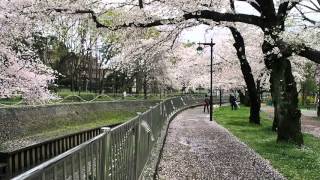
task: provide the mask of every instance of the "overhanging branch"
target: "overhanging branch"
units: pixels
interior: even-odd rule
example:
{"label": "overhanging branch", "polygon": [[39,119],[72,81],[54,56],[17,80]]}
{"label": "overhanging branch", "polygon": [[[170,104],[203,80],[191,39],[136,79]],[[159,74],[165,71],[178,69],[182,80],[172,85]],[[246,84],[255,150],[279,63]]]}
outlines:
{"label": "overhanging branch", "polygon": [[262,27],[263,23],[263,22],[262,18],[258,17],[258,16],[242,14],[225,13],[221,13],[213,11],[205,10],[201,10],[203,11],[198,11],[190,13],[184,14],[183,16],[185,20],[192,19],[205,19],[214,21],[219,22],[224,22],[222,21],[229,22],[240,22],[255,25],[261,27]]}
{"label": "overhanging branch", "polygon": [[205,10],[196,11],[191,13],[187,13],[185,14],[181,17],[166,19],[161,19],[155,20],[148,22],[132,22],[113,26],[109,26],[104,24],[100,22],[98,17],[96,13],[92,10],[80,10],[60,9],[49,9],[57,12],[61,12],[73,14],[90,14],[92,19],[98,28],[109,28],[107,29],[115,30],[128,27],[142,27],[142,28],[159,26],[164,25],[176,24],[187,20],[194,19],[204,19],[211,20],[217,22],[240,22],[255,25],[261,27],[262,27],[263,22],[262,18],[258,17],[258,16],[242,14],[226,13],[221,13],[213,11]]}
{"label": "overhanging branch", "polygon": [[318,64],[320,64],[320,51],[317,50],[306,46],[302,47],[304,48],[299,49],[298,53],[297,53],[298,55],[306,58]]}
{"label": "overhanging branch", "polygon": [[277,47],[279,48],[282,55],[282,56],[287,57],[289,57],[295,54],[308,59],[318,64],[320,64],[320,51],[313,48],[307,46],[307,45],[300,43],[302,44],[291,44],[287,42],[282,41],[277,43],[278,45]]}

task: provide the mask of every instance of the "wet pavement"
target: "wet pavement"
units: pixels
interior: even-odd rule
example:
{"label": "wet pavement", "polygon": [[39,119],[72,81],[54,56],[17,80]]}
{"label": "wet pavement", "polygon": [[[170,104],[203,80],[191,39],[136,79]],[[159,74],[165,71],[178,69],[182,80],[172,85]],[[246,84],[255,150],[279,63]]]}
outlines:
{"label": "wet pavement", "polygon": [[207,179],[209,180],[216,179],[284,179],[278,172],[273,169],[269,163],[228,132],[226,129],[214,122],[209,122],[209,115],[203,113],[201,108],[195,108],[184,111],[180,114],[171,122],[163,151],[163,155],[158,168],[158,175],[159,179],[168,179],[172,180],[179,179]]}

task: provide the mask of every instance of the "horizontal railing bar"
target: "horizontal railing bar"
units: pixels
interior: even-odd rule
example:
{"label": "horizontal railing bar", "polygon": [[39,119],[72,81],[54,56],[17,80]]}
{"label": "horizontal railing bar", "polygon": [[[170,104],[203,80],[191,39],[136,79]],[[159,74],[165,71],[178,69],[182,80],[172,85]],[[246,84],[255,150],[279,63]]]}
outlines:
{"label": "horizontal railing bar", "polygon": [[131,122],[139,118],[139,116],[135,116],[135,117],[126,122],[112,128],[111,131],[121,128],[124,126],[129,125],[127,124],[133,123]]}
{"label": "horizontal railing bar", "polygon": [[89,130],[84,130],[79,132],[66,135],[58,137],[45,141],[35,144],[23,148],[8,152],[0,152],[0,154],[12,155],[13,154],[20,153],[20,152],[32,149],[42,145],[50,144],[51,142],[58,141],[62,139],[67,138],[73,136],[79,135],[85,133],[95,131],[102,128],[103,127],[109,127],[113,128],[118,126],[124,123],[116,123],[114,124],[108,125],[95,128],[87,129]]}
{"label": "horizontal railing bar", "polygon": [[76,153],[97,140],[103,137],[106,133],[103,133],[99,135],[90,140],[83,143],[61,154],[56,157],[41,164],[40,165],[33,168],[26,172],[21,175],[12,178],[12,180],[20,180],[25,179],[31,175],[37,175],[37,173],[41,173],[44,169],[54,164],[67,157]]}

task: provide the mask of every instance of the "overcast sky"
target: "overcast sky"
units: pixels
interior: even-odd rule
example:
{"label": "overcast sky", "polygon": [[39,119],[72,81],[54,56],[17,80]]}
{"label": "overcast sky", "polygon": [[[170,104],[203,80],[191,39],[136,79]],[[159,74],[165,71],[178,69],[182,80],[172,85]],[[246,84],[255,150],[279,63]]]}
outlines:
{"label": "overcast sky", "polygon": [[[221,28],[217,28],[216,27],[214,31],[205,31],[209,28],[208,27],[204,25],[200,25],[200,26],[188,29],[188,30],[183,31],[179,39],[183,42],[189,42],[187,41],[196,42],[208,42],[212,38],[217,42],[224,39],[224,36],[229,32],[225,32],[227,31],[227,29],[221,30]],[[255,15],[259,16],[260,14],[252,7],[247,3],[245,2],[235,1],[236,12],[238,13]],[[320,22],[320,13],[310,13],[310,12],[306,14],[307,17],[317,21]],[[312,4],[308,1],[303,1],[303,3],[312,7]],[[301,7],[300,6],[301,10],[308,11],[310,11],[305,8]],[[291,12],[299,14],[294,8]],[[304,23],[308,24],[308,21]]]}
{"label": "overcast sky", "polygon": [[[189,42],[187,41],[194,42],[209,42],[211,38],[217,43],[224,40],[226,35],[228,34],[227,29],[218,28],[218,27],[213,29],[215,30],[211,31],[212,30],[207,31],[208,27],[209,26],[203,25],[199,25],[201,26],[194,27],[183,31],[179,39],[183,42]],[[241,2],[235,1],[236,11],[238,13],[249,14],[258,15],[259,17],[259,13],[253,8],[245,2]]]}

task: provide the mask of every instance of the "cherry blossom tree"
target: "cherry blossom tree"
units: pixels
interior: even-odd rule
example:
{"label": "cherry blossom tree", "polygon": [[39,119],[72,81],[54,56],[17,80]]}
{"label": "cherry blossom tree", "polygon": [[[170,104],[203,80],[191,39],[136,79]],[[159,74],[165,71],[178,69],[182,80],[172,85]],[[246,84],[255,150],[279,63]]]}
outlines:
{"label": "cherry blossom tree", "polygon": [[24,10],[28,6],[29,2],[25,1],[1,1],[0,4],[1,9],[0,18],[1,29],[0,34],[0,98],[9,98],[20,94],[24,100],[29,103],[33,103],[38,102],[43,103],[55,97],[48,91],[48,84],[53,83],[55,78],[51,69],[47,67],[38,59],[37,55],[33,52],[31,47],[32,41],[32,35],[35,31],[34,27],[36,26],[37,21],[26,15]]}
{"label": "cherry blossom tree", "polygon": [[[82,15],[89,16],[98,28],[123,31],[123,28],[145,28],[157,26],[164,28],[170,28],[177,29],[202,23],[209,24],[212,26],[224,24],[226,22],[239,22],[254,25],[262,29],[264,40],[261,48],[264,55],[264,62],[267,68],[270,72],[270,88],[275,106],[275,120],[277,122],[278,141],[289,141],[294,142],[299,145],[303,144],[300,118],[301,114],[298,108],[298,95],[295,80],[292,71],[292,64],[289,58],[293,55],[297,55],[305,57],[312,61],[319,63],[319,59],[320,52],[314,47],[302,42],[292,43],[283,38],[283,34],[288,31],[287,20],[290,15],[292,9],[300,5],[302,1],[279,1],[267,0],[245,1],[240,0],[220,1],[184,1],[180,0],[168,1],[142,1],[132,0],[110,1],[53,1],[36,1],[30,0],[22,3],[18,1],[5,1],[5,3],[17,3],[7,7],[18,7],[15,5],[22,5],[19,10],[14,9],[13,12],[19,12],[19,20],[21,14],[27,14],[37,20],[47,17],[53,17],[60,13],[77,16]],[[245,12],[237,12],[240,10],[237,5],[241,1],[250,5],[252,10]],[[106,12],[112,11],[115,9],[120,12],[115,16],[105,16]],[[111,18],[106,21],[107,17]]]}

